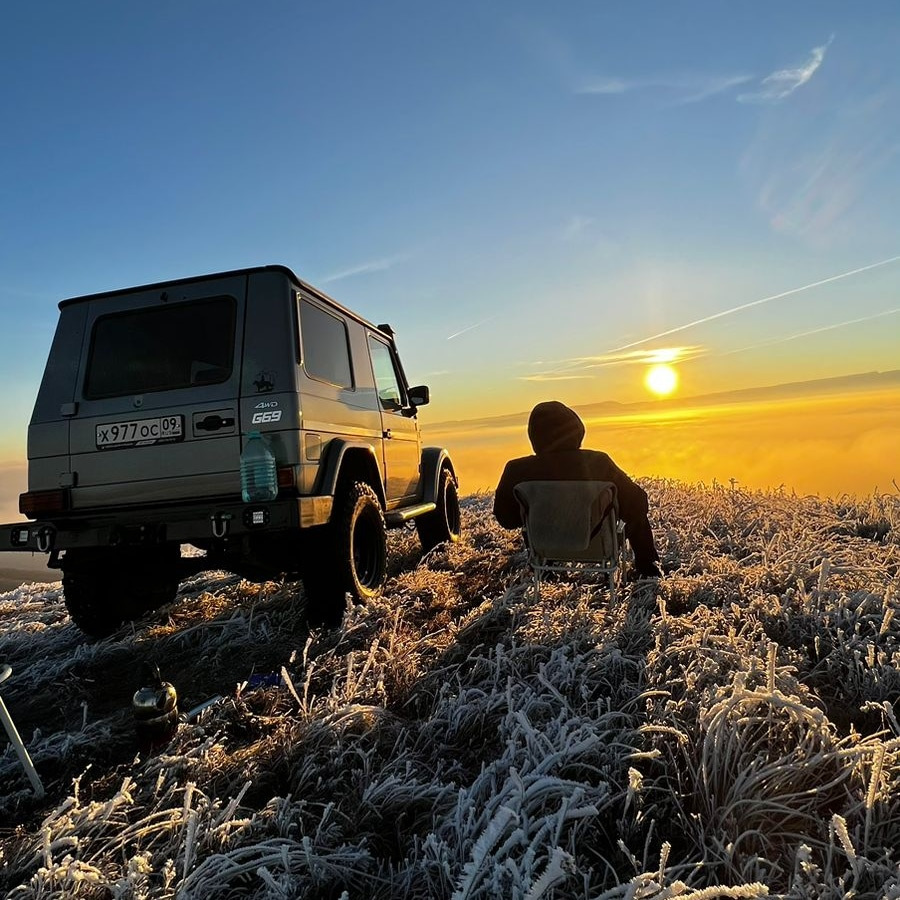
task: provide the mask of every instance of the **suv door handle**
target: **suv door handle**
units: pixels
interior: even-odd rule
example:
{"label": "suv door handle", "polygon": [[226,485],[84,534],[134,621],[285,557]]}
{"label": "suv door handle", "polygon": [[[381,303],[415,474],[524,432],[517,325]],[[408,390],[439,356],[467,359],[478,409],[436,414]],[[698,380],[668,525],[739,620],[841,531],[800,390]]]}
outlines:
{"label": "suv door handle", "polygon": [[383,438],[386,439],[390,439],[392,438],[392,434],[391,429],[387,429],[383,431]]}
{"label": "suv door handle", "polygon": [[198,430],[212,431],[216,431],[222,428],[229,428],[233,427],[235,422],[234,418],[226,418],[215,415],[208,415],[207,417],[195,423],[194,427]]}

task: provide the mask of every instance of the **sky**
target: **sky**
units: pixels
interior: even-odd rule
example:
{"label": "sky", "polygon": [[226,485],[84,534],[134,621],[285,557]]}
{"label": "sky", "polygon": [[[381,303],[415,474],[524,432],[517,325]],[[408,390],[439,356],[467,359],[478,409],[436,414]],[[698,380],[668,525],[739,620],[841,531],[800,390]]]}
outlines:
{"label": "sky", "polygon": [[431,385],[433,403],[422,416],[432,422],[514,413],[550,397],[575,404],[650,401],[643,379],[648,364],[660,358],[676,367],[682,396],[900,368],[900,7],[894,2],[615,3],[605,2],[259,2],[38,2],[5,9],[0,101],[0,375],[4,384],[0,460],[12,465],[24,459],[26,428],[62,298],[253,265],[280,263],[375,322],[392,322],[410,380]]}

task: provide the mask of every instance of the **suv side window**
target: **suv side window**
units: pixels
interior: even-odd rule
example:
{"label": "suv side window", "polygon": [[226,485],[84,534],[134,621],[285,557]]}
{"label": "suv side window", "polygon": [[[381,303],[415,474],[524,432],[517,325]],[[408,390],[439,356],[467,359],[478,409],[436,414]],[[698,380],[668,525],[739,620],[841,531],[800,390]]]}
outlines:
{"label": "suv side window", "polygon": [[371,355],[377,391],[382,408],[389,411],[400,411],[407,405],[404,391],[395,367],[391,350],[389,346],[376,338],[370,336],[369,341]]}
{"label": "suv side window", "polygon": [[354,383],[351,368],[348,337],[346,325],[342,319],[301,298],[300,305],[300,321],[303,363],[307,373],[314,378],[325,381],[343,388],[352,388]]}

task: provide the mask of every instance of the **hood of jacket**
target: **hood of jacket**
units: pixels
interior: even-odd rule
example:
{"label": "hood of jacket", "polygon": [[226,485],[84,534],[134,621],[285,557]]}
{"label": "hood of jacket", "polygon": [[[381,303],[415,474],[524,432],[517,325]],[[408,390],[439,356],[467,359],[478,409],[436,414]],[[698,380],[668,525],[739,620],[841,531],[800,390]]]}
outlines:
{"label": "hood of jacket", "polygon": [[532,410],[528,425],[528,435],[535,453],[540,454],[579,449],[585,434],[585,428],[579,416],[570,408],[558,401],[541,402]]}

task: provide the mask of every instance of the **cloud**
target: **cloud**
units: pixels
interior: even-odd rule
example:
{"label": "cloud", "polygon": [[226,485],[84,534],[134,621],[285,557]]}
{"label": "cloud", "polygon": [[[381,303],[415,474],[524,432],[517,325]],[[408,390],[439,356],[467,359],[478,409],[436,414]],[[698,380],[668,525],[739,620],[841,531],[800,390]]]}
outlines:
{"label": "cloud", "polygon": [[821,249],[873,227],[871,202],[881,206],[883,185],[896,179],[900,140],[896,123],[889,109],[897,103],[897,88],[889,87],[840,104],[832,98],[818,100],[819,113],[801,120],[789,116],[769,117],[761,124],[759,133],[741,158],[739,170],[774,231]]}
{"label": "cloud", "polygon": [[374,260],[341,270],[318,280],[322,284],[330,283],[363,274],[385,271],[400,263],[409,259],[410,253],[403,253]]}
{"label": "cloud", "polygon": [[538,382],[550,382],[587,379],[592,376],[585,374],[570,374],[548,373],[538,373],[533,375],[519,376],[519,380]]}
{"label": "cloud", "polygon": [[[644,78],[628,78],[616,76],[601,76],[584,80],[573,89],[576,94],[614,96],[641,91],[655,90],[675,94],[674,105],[685,105],[698,103],[725,93],[755,80],[757,76],[741,73],[721,74],[666,74]],[[804,63],[795,67],[778,70],[761,79],[756,90],[738,94],[738,102],[749,104],[773,104],[785,99],[811,79],[824,60],[826,53],[834,38],[833,34],[826,43],[813,49],[808,60]]]}
{"label": "cloud", "polygon": [[569,242],[575,241],[584,235],[595,221],[593,218],[576,214],[570,217],[564,226],[560,235],[561,240]]}
{"label": "cloud", "polygon": [[785,99],[800,87],[808,82],[819,68],[824,60],[826,52],[834,38],[833,34],[826,43],[813,49],[809,58],[806,63],[793,68],[782,69],[774,72],[762,79],[758,90],[752,92],[740,94],[737,98],[738,102],[763,104],[776,103]]}
{"label": "cloud", "polygon": [[718,74],[692,73],[667,73],[635,78],[613,75],[591,73],[584,59],[576,52],[571,43],[555,33],[532,22],[514,23],[520,39],[541,62],[550,68],[569,91],[576,94],[606,96],[610,97],[638,91],[659,90],[675,94],[674,104],[679,105],[700,102],[753,80],[754,75],[737,73]]}
{"label": "cloud", "polygon": [[706,349],[701,346],[677,346],[625,352],[609,352],[598,356],[578,357],[553,363],[550,371],[521,376],[519,380],[536,381],[550,381],[580,379],[592,377],[592,370],[614,366],[633,365],[675,364],[693,359],[704,354]]}
{"label": "cloud", "polygon": [[569,359],[568,364],[588,368],[598,368],[612,366],[633,364],[640,365],[666,364],[684,362],[704,354],[705,348],[698,346],[677,346],[625,352],[618,352],[612,351],[601,355]]}
{"label": "cloud", "polygon": [[649,86],[649,83],[638,81],[629,81],[619,78],[600,78],[587,83],[574,92],[581,94],[595,94],[610,95],[621,94],[631,90]]}
{"label": "cloud", "polygon": [[696,86],[693,93],[681,98],[678,102],[683,105],[696,103],[725,92],[733,88],[752,80],[752,76],[742,75],[731,76],[709,77],[705,82]]}
{"label": "cloud", "polygon": [[642,79],[628,79],[617,77],[602,77],[586,81],[574,89],[576,94],[615,95],[644,90],[660,90],[677,94],[674,102],[678,105],[697,103],[723,93],[752,80],[753,76],[743,74],[713,75],[666,75]]}
{"label": "cloud", "polygon": [[579,214],[573,214],[567,219],[557,233],[557,239],[564,243],[575,245],[604,256],[608,256],[620,250],[622,245],[619,241],[604,233],[596,227],[596,220],[591,217]]}
{"label": "cloud", "polygon": [[[894,412],[900,399],[900,391],[853,393],[836,397],[801,396],[788,403],[744,402],[737,400],[710,407],[693,407],[688,399],[676,415],[662,418],[656,401],[585,415],[587,434],[585,445],[615,448],[615,458],[628,472],[709,484],[714,478],[725,485],[734,476],[744,487],[777,488],[783,484],[802,493],[822,492],[837,496],[853,493],[870,498],[875,487],[891,491],[891,479],[898,476],[896,447],[900,446],[900,425]],[[495,488],[507,459],[521,455],[528,413],[523,411],[514,416],[446,423],[447,440],[453,439],[455,466],[465,473],[467,490]]]}
{"label": "cloud", "polygon": [[893,263],[900,260],[900,254],[881,261],[841,273],[795,288],[742,304],[672,328],[667,330],[626,344],[607,351],[607,355],[618,353],[668,336],[736,313],[744,310],[799,293]]}

